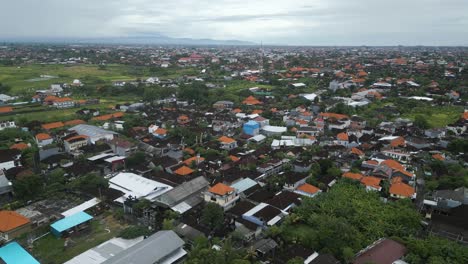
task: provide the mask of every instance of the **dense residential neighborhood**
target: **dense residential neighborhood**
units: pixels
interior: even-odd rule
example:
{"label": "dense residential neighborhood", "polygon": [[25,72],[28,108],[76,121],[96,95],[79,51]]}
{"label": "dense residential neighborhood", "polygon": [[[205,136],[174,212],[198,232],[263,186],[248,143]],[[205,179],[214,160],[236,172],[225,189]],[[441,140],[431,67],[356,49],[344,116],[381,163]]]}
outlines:
{"label": "dense residential neighborhood", "polygon": [[270,46],[212,47],[93,45],[5,45],[0,47],[0,251],[0,263],[293,263],[318,264],[351,263],[468,263],[468,49],[461,47],[290,47]]}

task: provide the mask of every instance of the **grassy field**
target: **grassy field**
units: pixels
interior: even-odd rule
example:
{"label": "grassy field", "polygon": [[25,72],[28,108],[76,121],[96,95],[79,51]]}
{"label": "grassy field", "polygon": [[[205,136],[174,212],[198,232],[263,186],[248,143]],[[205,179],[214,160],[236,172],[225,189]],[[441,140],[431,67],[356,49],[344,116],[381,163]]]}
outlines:
{"label": "grassy field", "polygon": [[[198,71],[192,68],[176,69],[159,69],[155,72],[150,72],[150,67],[139,67],[124,65],[107,65],[101,70],[98,65],[70,65],[42,64],[33,64],[18,67],[14,66],[0,66],[0,83],[4,83],[12,88],[10,94],[13,95],[19,95],[27,93],[32,95],[35,90],[48,88],[52,83],[70,83],[75,79],[79,79],[84,83],[92,83],[99,80],[109,84],[113,81],[124,81],[135,80],[139,78],[143,79],[150,76],[157,76],[161,78],[173,78],[184,75],[195,75]],[[44,80],[39,78],[42,75],[56,76],[57,78],[48,79]]]}
{"label": "grassy field", "polygon": [[449,124],[453,123],[459,119],[463,110],[458,107],[451,107],[448,106],[444,107],[416,107],[412,109],[410,113],[403,114],[403,117],[408,118],[414,120],[416,116],[420,115],[424,116],[429,123],[432,128],[444,127]]}
{"label": "grassy field", "polygon": [[111,216],[109,216],[102,219],[98,219],[91,221],[90,231],[83,231],[83,233],[72,237],[68,247],[64,247],[65,240],[62,238],[57,238],[51,234],[48,235],[38,240],[34,243],[34,247],[32,251],[33,255],[43,264],[62,263],[69,260],[75,256],[80,254],[87,250],[96,246],[114,237],[127,226],[122,225]]}
{"label": "grassy field", "polygon": [[114,108],[116,104],[129,103],[138,101],[137,98],[126,97],[124,98],[110,98],[102,99],[100,104],[64,109],[58,109],[51,107],[36,104],[32,105],[26,105],[18,106],[14,107],[14,111],[10,113],[0,115],[0,121],[8,120],[23,121],[23,122],[35,120],[43,122],[64,121],[75,119],[80,117],[74,113],[78,110],[85,107],[88,108],[99,109],[103,114],[110,111],[113,106]]}

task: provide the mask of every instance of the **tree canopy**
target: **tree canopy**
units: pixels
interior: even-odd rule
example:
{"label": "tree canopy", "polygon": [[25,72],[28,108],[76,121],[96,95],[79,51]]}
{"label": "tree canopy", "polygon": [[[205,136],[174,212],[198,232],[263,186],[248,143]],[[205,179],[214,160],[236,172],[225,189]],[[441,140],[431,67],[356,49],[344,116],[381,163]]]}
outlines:
{"label": "tree canopy", "polygon": [[416,233],[420,228],[420,215],[412,206],[411,202],[406,200],[384,203],[380,199],[377,193],[366,191],[363,187],[343,182],[339,182],[328,192],[311,199],[306,199],[285,222],[281,228],[282,238],[289,242],[297,242],[306,247],[316,249],[323,253],[330,253],[343,260],[350,255],[351,250],[354,254],[381,237],[405,237]]}

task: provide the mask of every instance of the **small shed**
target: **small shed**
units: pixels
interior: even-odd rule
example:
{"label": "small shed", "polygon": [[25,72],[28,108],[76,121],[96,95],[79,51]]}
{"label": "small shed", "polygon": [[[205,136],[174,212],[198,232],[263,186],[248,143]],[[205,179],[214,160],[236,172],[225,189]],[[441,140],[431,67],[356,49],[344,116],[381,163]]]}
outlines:
{"label": "small shed", "polygon": [[51,224],[51,231],[54,235],[58,237],[62,236],[62,234],[66,233],[70,233],[84,229],[93,217],[90,215],[84,212],[79,212],[72,215],[66,217]]}

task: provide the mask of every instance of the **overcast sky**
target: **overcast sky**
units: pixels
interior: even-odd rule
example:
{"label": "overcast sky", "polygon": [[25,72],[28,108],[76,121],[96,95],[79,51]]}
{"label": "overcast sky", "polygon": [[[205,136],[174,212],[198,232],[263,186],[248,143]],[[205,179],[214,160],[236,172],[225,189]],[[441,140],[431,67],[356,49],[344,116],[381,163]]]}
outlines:
{"label": "overcast sky", "polygon": [[468,45],[468,0],[254,0],[250,1],[228,0],[2,0],[0,11],[0,38],[90,37],[125,36],[160,33],[171,37],[208,38],[223,40],[232,39],[275,44],[306,45]]}

